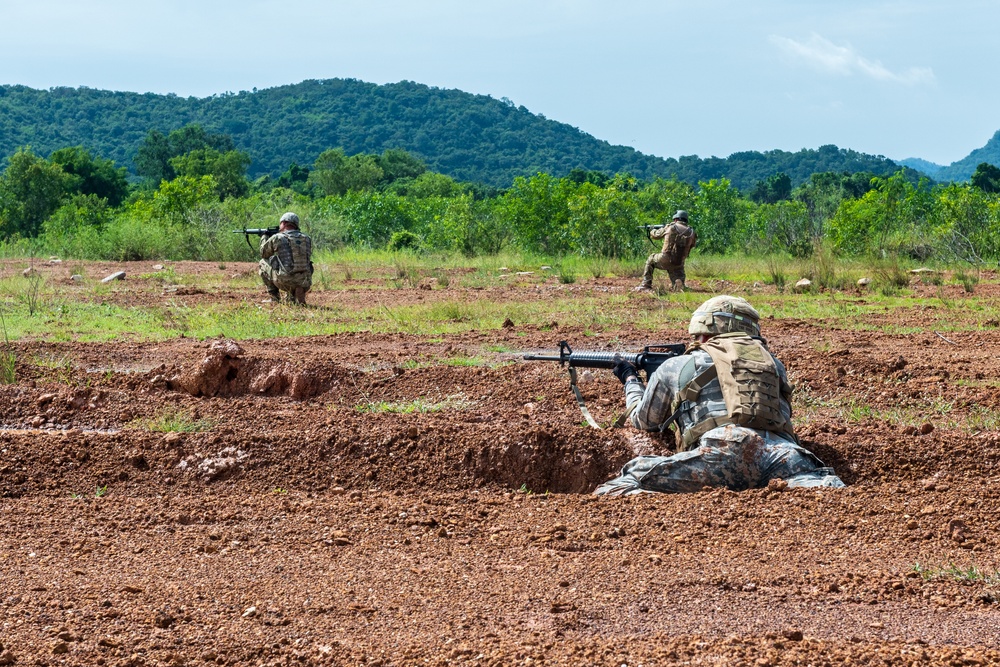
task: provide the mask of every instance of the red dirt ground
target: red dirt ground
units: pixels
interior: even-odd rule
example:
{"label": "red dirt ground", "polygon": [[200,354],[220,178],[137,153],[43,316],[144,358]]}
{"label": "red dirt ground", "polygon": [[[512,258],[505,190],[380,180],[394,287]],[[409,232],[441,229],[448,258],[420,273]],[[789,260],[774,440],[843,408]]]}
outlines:
{"label": "red dirt ground", "polygon": [[[0,665],[812,665],[1000,665],[1000,585],[997,556],[1000,497],[1000,437],[986,417],[1000,410],[995,310],[975,332],[891,335],[845,330],[833,322],[767,319],[765,335],[812,406],[798,430],[805,444],[839,472],[849,489],[721,491],[597,500],[589,492],[637,453],[666,452],[667,442],[627,429],[597,431],[584,426],[562,368],[483,349],[543,350],[563,338],[593,348],[648,343],[648,333],[627,328],[584,337],[582,330],[533,324],[438,337],[361,333],[266,341],[180,340],[151,343],[18,343],[18,382],[0,387]],[[580,284],[496,288],[489,297],[525,300],[625,293],[631,282],[607,279]],[[605,422],[621,409],[621,387],[606,370],[582,387],[593,412]],[[481,290],[380,290],[386,305],[439,298],[476,300]],[[168,408],[209,425],[201,432],[157,432],[148,424]],[[310,295],[315,306],[364,307],[370,293],[338,290]],[[225,300],[259,300],[261,293],[235,288],[188,295],[191,306]],[[872,320],[925,326],[940,313],[914,306]],[[133,278],[102,298],[133,304],[157,300]],[[446,409],[405,414],[358,410],[358,406],[419,401]],[[460,354],[492,358],[493,366],[447,365],[443,360]],[[177,275],[222,273],[212,264],[174,263]],[[842,420],[831,403],[856,399],[858,419]],[[72,269],[100,277],[119,266],[77,263]],[[884,416],[895,409],[920,416],[912,426]],[[30,363],[39,357],[71,360],[57,369]],[[642,309],[656,299],[634,294],[628,307]],[[665,340],[684,340],[680,327],[662,332]],[[998,288],[981,283],[978,297]]]}

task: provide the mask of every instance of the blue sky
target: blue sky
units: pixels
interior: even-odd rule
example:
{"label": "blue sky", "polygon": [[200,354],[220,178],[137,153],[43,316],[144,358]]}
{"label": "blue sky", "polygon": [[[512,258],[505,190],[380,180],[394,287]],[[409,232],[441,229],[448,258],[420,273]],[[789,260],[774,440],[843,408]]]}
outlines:
{"label": "blue sky", "polygon": [[1000,3],[993,1],[730,1],[452,0],[179,0],[152,2],[141,0],[0,0],[4,38],[0,43],[0,84],[21,84],[36,88],[67,86],[199,96],[295,83],[306,79],[353,78],[379,83],[404,80],[507,98],[549,118],[574,125],[599,138],[663,157],[727,155],[740,150],[796,150],[830,144],[896,159],[916,157],[947,165],[986,143],[1000,124],[1000,42],[994,34],[1000,23]]}

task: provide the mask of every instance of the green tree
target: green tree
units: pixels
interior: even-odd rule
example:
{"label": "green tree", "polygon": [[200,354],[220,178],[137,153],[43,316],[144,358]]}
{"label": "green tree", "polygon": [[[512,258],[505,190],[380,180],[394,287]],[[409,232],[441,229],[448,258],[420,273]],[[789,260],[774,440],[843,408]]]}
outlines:
{"label": "green tree", "polygon": [[415,178],[397,180],[389,187],[403,195],[419,198],[436,197],[454,197],[463,196],[465,189],[453,179],[445,175],[432,172],[424,172]]}
{"label": "green tree", "polygon": [[732,242],[734,231],[744,223],[743,219],[750,213],[753,205],[739,196],[739,192],[733,187],[727,178],[700,183],[691,222],[698,234],[698,247],[702,252],[721,253],[734,249]]}
{"label": "green tree", "polygon": [[547,254],[563,254],[570,251],[572,244],[568,202],[576,190],[576,185],[566,179],[557,179],[547,174],[539,173],[530,178],[516,177],[512,186],[497,202],[498,211],[511,227],[515,244],[525,250]]}
{"label": "green tree", "polygon": [[762,181],[758,181],[754,189],[750,195],[750,199],[758,203],[773,204],[780,201],[791,199],[792,186],[790,177],[783,172],[779,172]]}
{"label": "green tree", "polygon": [[361,154],[347,157],[341,148],[326,150],[318,156],[309,177],[309,183],[323,196],[338,196],[354,191],[358,192],[372,190],[384,180],[384,174],[377,156]]}
{"label": "green tree", "polygon": [[93,194],[76,194],[71,197],[43,223],[40,237],[43,246],[58,254],[89,259],[100,259],[105,251],[103,231],[106,225],[113,219],[106,199]]}
{"label": "green tree", "polygon": [[1000,193],[1000,168],[988,163],[980,163],[971,177],[971,184],[986,193]]}
{"label": "green tree", "polygon": [[695,189],[687,183],[674,179],[668,179],[658,178],[641,189],[637,194],[636,198],[642,214],[641,224],[654,224],[669,223],[673,214],[680,209],[689,211],[693,209],[695,200]]}
{"label": "green tree", "polygon": [[317,158],[307,179],[308,185],[313,188],[322,196],[328,196],[341,195],[347,192],[343,166],[347,158],[342,148],[324,150]]}
{"label": "green tree", "polygon": [[154,129],[150,129],[143,142],[138,148],[134,161],[138,175],[154,188],[161,182],[172,180],[176,175],[169,163],[170,158],[175,157],[170,146],[167,136]]}
{"label": "green tree", "polygon": [[389,193],[351,191],[344,196],[336,199],[337,212],[345,218],[350,241],[368,247],[384,247],[394,232],[413,228],[413,202],[405,198]]}
{"label": "green tree", "polygon": [[811,254],[816,240],[812,232],[811,222],[806,204],[796,201],[780,201],[773,204],[762,204],[753,208],[738,223],[733,242],[735,246],[745,248],[751,252],[762,254],[777,253],[788,253],[796,257],[804,257]]}
{"label": "green tree", "polygon": [[348,192],[355,191],[369,191],[374,189],[383,181],[384,172],[379,165],[378,156],[359,154],[347,158],[343,164],[343,181]]}
{"label": "green tree", "polygon": [[568,174],[566,178],[572,182],[580,185],[584,183],[590,183],[603,188],[611,179],[607,174],[599,171],[587,170],[580,168],[574,168]]}
{"label": "green tree", "polygon": [[636,184],[633,178],[617,174],[604,188],[586,181],[578,187],[568,203],[570,212],[569,221],[574,250],[582,256],[619,258],[635,256],[645,250],[646,238],[637,229],[641,214],[634,189]]}
{"label": "green tree", "polygon": [[73,176],[72,190],[85,195],[95,195],[106,200],[111,207],[118,207],[129,193],[126,168],[116,168],[113,161],[94,157],[81,146],[58,149],[50,155],[49,161],[61,167],[64,172]]}
{"label": "green tree", "polygon": [[171,159],[189,154],[193,151],[211,149],[221,153],[227,153],[236,149],[233,140],[229,135],[208,133],[200,124],[189,124],[166,135],[154,129],[149,130],[142,144],[138,147],[135,159],[137,173],[142,177],[149,187],[157,187],[162,180],[172,180],[178,175],[171,163]]}
{"label": "green tree", "polygon": [[923,258],[930,254],[931,245],[930,238],[936,223],[937,213],[933,194],[925,181],[915,187],[906,180],[904,172],[900,171],[889,177],[872,179],[873,188],[858,199],[845,199],[829,223],[830,237],[836,250],[849,255],[901,253]]}
{"label": "green tree", "polygon": [[231,150],[223,153],[211,148],[193,150],[181,156],[170,159],[170,165],[178,175],[197,179],[207,175],[213,177],[219,199],[223,200],[230,197],[239,197],[247,195],[249,191],[249,183],[246,177],[246,171],[251,161],[249,155],[240,151]]}
{"label": "green tree", "polygon": [[7,238],[16,235],[24,237],[36,237],[43,223],[60,205],[73,184],[73,177],[65,172],[60,166],[51,163],[34,154],[30,147],[23,147],[12,156],[0,179],[0,236]]}
{"label": "green tree", "polygon": [[980,187],[952,184],[938,191],[936,198],[939,225],[935,230],[935,237],[939,242],[942,253],[947,259],[964,261],[974,264],[980,264],[984,258],[1000,256],[1000,197],[986,192]]}
{"label": "green tree", "polygon": [[280,175],[276,182],[276,186],[290,189],[300,194],[309,194],[310,189],[307,185],[311,171],[309,167],[298,166],[295,162],[291,163],[286,171]]}
{"label": "green tree", "polygon": [[399,179],[408,178],[415,178],[427,171],[425,164],[417,157],[404,150],[398,149],[387,149],[377,159],[377,164],[383,172],[383,177],[388,184]]}

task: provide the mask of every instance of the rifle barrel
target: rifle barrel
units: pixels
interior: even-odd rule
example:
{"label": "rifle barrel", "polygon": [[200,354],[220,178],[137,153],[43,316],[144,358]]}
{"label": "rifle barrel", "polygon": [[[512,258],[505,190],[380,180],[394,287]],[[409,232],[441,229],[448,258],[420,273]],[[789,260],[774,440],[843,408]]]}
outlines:
{"label": "rifle barrel", "polygon": [[523,360],[536,361],[552,361],[561,362],[565,360],[564,358],[557,355],[531,354],[523,354]]}
{"label": "rifle barrel", "polygon": [[543,354],[524,354],[523,359],[530,361],[553,361],[563,363],[567,363],[571,366],[585,368],[613,368],[617,362],[616,356],[635,365],[639,365],[640,359],[643,353],[620,353],[596,351],[579,351],[561,355]]}

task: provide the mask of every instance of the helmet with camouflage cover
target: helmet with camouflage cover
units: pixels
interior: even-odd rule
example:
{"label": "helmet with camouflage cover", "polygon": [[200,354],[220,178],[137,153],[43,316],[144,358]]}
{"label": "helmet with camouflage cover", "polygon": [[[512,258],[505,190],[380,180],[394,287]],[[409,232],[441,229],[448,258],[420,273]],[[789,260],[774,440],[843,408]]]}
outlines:
{"label": "helmet with camouflage cover", "polygon": [[710,336],[737,331],[741,331],[753,336],[760,336],[758,312],[743,298],[726,295],[721,295],[710,299],[700,305],[690,319],[689,332],[692,336],[705,335]]}
{"label": "helmet with camouflage cover", "polygon": [[673,216],[672,220],[680,220],[684,222],[688,224],[689,218],[688,212],[684,210],[678,210]]}

